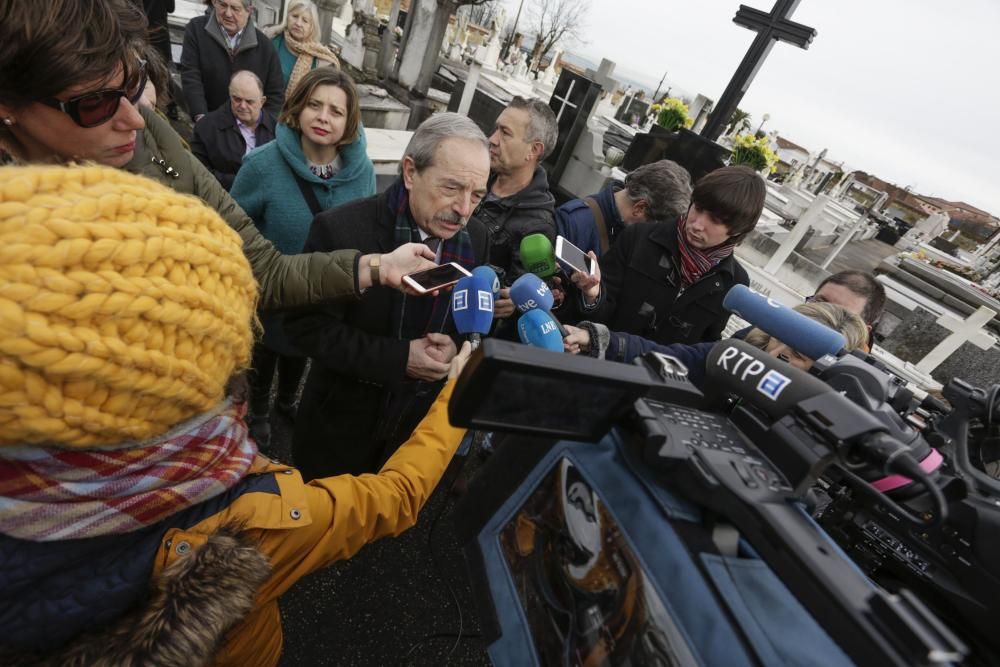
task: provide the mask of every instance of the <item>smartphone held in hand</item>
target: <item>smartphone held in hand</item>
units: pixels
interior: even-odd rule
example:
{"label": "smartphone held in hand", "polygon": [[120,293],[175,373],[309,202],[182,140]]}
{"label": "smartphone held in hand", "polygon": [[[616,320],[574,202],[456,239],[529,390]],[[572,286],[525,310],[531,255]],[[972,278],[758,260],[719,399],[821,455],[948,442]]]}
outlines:
{"label": "smartphone held in hand", "polygon": [[556,237],[555,254],[558,261],[569,274],[576,272],[582,272],[588,274],[593,274],[593,262],[591,257],[560,235]]}
{"label": "smartphone held in hand", "polygon": [[461,278],[472,275],[471,273],[457,263],[451,262],[426,270],[406,275],[402,279],[405,284],[420,294],[427,294],[440,289],[451,286],[458,282]]}

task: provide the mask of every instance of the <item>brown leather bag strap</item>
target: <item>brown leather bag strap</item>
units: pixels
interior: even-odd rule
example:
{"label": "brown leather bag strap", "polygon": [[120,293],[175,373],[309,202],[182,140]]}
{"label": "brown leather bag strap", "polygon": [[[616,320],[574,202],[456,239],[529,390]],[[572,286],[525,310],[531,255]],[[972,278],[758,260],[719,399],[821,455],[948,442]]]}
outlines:
{"label": "brown leather bag strap", "polygon": [[598,233],[601,250],[602,255],[607,252],[610,245],[609,237],[606,223],[602,212],[599,205],[593,197],[584,197],[582,201],[589,207],[594,217]]}

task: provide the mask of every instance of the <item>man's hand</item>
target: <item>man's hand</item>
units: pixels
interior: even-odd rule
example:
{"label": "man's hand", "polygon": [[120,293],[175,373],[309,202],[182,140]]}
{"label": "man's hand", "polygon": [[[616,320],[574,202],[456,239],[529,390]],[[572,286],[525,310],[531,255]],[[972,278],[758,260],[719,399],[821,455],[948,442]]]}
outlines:
{"label": "man's hand", "polygon": [[[410,341],[406,372],[407,376],[414,379],[429,381],[435,381],[444,378],[449,370],[449,362],[440,360],[443,354],[436,344],[428,337]],[[455,349],[452,342],[451,349]]]}
{"label": "man's hand", "polygon": [[592,258],[593,273],[589,274],[581,271],[575,271],[571,277],[572,282],[582,293],[586,304],[590,306],[594,305],[598,300],[600,295],[601,273],[596,255],[592,250],[587,253]]}
{"label": "man's hand", "polygon": [[494,318],[497,319],[507,318],[514,313],[515,309],[514,303],[510,298],[510,292],[509,288],[502,288],[499,294],[499,298],[494,301]]}
{"label": "man's hand", "polygon": [[[417,294],[413,290],[402,283],[402,276],[436,267],[434,262],[435,254],[427,245],[418,243],[406,243],[390,253],[380,255],[379,280],[380,284],[412,294]],[[370,261],[375,255],[371,254],[362,256],[359,261],[359,271],[358,280],[359,288],[363,290],[373,286],[371,280]]]}
{"label": "man's hand", "polygon": [[457,350],[454,342],[451,337],[440,333],[429,333],[424,337],[429,343],[427,350],[428,355],[432,358],[446,364],[450,363],[456,354]]}
{"label": "man's hand", "polygon": [[550,286],[550,290],[553,296],[553,304],[552,308],[555,309],[560,307],[565,299],[566,293],[562,286],[562,279],[558,275],[552,278],[552,283]]}
{"label": "man's hand", "polygon": [[448,378],[451,379],[457,378],[462,372],[472,352],[471,344],[467,341],[463,343],[463,344],[461,349],[451,362],[448,373]]}
{"label": "man's hand", "polygon": [[568,325],[563,325],[569,334],[563,339],[564,349],[567,353],[574,354],[585,353],[589,351],[590,345],[590,337],[587,330]]}

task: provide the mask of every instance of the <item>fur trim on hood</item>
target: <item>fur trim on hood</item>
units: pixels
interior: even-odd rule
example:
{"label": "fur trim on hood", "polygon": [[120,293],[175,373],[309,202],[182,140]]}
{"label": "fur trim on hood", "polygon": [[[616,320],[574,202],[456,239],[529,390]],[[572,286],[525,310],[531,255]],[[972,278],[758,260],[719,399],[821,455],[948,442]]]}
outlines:
{"label": "fur trim on hood", "polygon": [[230,525],[211,536],[206,544],[167,566],[151,584],[149,593],[142,606],[102,630],[84,634],[51,655],[0,654],[0,663],[37,666],[90,667],[186,667],[209,664],[223,644],[228,631],[244,619],[254,606],[258,589],[269,575],[271,565],[249,537]]}

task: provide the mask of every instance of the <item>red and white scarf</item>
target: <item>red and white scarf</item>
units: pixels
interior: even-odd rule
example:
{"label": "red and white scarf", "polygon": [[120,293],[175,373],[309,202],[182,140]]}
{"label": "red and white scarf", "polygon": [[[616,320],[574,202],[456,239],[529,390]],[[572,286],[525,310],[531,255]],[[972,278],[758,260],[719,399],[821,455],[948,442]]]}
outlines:
{"label": "red and white scarf", "polygon": [[732,254],[736,244],[732,242],[726,242],[707,249],[699,249],[692,246],[688,243],[685,232],[687,224],[686,215],[678,218],[677,231],[678,244],[681,258],[681,271],[682,285],[685,289],[696,282],[706,273],[721,261]]}
{"label": "red and white scarf", "polygon": [[256,445],[247,435],[245,402],[224,402],[217,411],[187,421],[156,441],[124,444],[114,449],[72,450],[32,446],[0,448],[0,533],[30,541],[55,541],[131,532],[156,523],[173,514],[225,492],[245,476],[257,453]]}

